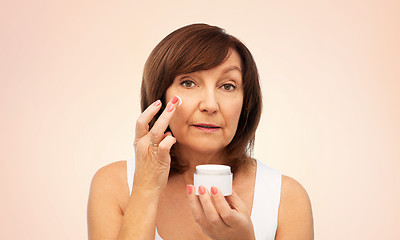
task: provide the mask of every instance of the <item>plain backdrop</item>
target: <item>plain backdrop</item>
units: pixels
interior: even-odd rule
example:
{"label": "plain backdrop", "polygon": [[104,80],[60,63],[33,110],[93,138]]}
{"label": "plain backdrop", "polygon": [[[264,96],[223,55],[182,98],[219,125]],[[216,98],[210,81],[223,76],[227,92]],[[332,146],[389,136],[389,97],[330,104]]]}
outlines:
{"label": "plain backdrop", "polygon": [[86,209],[91,179],[98,169],[112,162],[128,159],[133,153],[134,124],[139,114],[140,85],[144,63],[151,51],[160,40],[175,29],[193,23],[202,22],[222,27],[245,43],[252,53],[258,66],[263,92],[263,113],[256,137],[255,157],[268,165],[297,180],[305,187],[311,199],[314,219],[315,239],[333,240],[342,239],[400,239],[399,217],[400,213],[400,95],[400,2],[395,0],[284,1],[147,1],[18,1],[2,0],[0,7],[0,239],[87,239]]}

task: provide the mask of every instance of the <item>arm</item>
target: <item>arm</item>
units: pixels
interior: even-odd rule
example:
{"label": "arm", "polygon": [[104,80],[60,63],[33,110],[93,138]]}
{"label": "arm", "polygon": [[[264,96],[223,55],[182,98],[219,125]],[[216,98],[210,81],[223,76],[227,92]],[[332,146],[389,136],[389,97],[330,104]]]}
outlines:
{"label": "arm", "polygon": [[310,200],[306,191],[297,181],[287,176],[282,175],[282,184],[281,199],[278,216],[278,226],[275,240],[312,240],[314,239],[313,220],[311,204]]}
{"label": "arm", "polygon": [[118,162],[106,166],[97,171],[92,180],[89,197],[88,206],[88,235],[90,240],[95,240],[136,239],[154,239],[155,227],[155,222],[157,211],[159,193],[155,191],[150,191],[147,189],[142,189],[134,184],[131,197],[125,210],[125,215],[122,211],[117,198],[118,191],[126,191],[126,178],[123,179],[115,173],[121,172],[121,167]]}
{"label": "arm", "polygon": [[155,234],[157,209],[160,193],[143,188],[134,185],[132,191],[132,197],[131,197],[123,219],[121,228],[119,233],[118,240],[129,239],[155,239]]}
{"label": "arm", "polygon": [[128,239],[154,239],[158,202],[160,194],[167,183],[170,166],[170,157],[169,152],[171,147],[176,141],[174,137],[169,133],[164,133],[176,108],[178,99],[176,97],[171,100],[150,131],[148,129],[148,124],[160,109],[161,102],[157,101],[146,109],[138,119],[136,125],[135,148],[135,172],[132,193],[125,211],[123,215],[116,198],[115,186],[118,186],[114,176],[105,170],[100,170],[95,175],[92,182],[88,206],[88,231],[90,240],[105,239],[121,240]]}
{"label": "arm", "polygon": [[120,168],[118,163],[112,163],[98,170],[94,176],[91,183],[88,203],[87,212],[88,235],[88,239],[93,240],[101,239],[104,240],[114,240],[116,239],[122,222],[123,214],[119,204],[117,201],[115,191],[119,191],[117,187],[121,185],[120,181],[116,175],[117,170]]}

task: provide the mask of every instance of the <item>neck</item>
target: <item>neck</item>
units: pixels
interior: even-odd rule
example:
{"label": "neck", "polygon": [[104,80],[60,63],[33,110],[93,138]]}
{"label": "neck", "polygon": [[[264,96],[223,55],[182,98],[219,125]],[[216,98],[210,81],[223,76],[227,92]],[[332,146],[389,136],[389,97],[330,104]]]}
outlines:
{"label": "neck", "polygon": [[195,169],[197,165],[206,164],[227,164],[226,161],[223,150],[216,152],[199,152],[185,147],[177,144],[175,147],[176,156],[177,160],[181,162],[186,164],[188,168],[181,176],[184,180],[185,184],[193,184],[193,176]]}

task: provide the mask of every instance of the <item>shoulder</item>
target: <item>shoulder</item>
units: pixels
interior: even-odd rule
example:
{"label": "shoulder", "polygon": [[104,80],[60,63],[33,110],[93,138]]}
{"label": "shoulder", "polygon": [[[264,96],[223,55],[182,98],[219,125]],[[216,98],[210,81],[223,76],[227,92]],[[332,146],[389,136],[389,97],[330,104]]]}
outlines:
{"label": "shoulder", "polygon": [[282,175],[281,194],[281,199],[278,214],[278,220],[277,239],[290,239],[297,236],[297,237],[302,236],[300,239],[313,239],[313,218],[312,213],[311,202],[309,197],[305,189],[299,182],[292,178],[288,176]]}
{"label": "shoulder", "polygon": [[127,179],[126,168],[126,161],[118,161],[109,164],[100,168],[94,175],[91,182],[90,191],[90,195],[106,195],[111,196],[118,200],[121,199],[121,193],[129,194]]}
{"label": "shoulder", "polygon": [[299,200],[306,201],[310,202],[308,195],[305,189],[299,182],[292,178],[288,176],[284,175],[282,175],[282,182],[281,191],[282,189],[281,196],[281,201],[291,201],[295,200],[297,201]]}
{"label": "shoulder", "polygon": [[118,161],[109,164],[100,168],[94,175],[92,180],[92,184],[95,183],[95,184],[102,183],[103,186],[106,187],[113,184],[114,183],[121,182],[121,180],[125,180],[126,178],[126,161]]}
{"label": "shoulder", "polygon": [[88,231],[89,239],[115,239],[121,225],[123,214],[123,209],[121,206],[121,200],[123,200],[125,195],[129,192],[126,179],[124,179],[126,168],[126,161],[118,161],[100,168],[94,175],[91,182],[87,211]]}

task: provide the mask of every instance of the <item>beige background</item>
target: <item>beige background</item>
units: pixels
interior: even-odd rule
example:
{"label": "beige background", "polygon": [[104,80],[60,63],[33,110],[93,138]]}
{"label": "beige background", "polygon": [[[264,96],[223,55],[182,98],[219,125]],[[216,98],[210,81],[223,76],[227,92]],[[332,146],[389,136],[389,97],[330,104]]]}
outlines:
{"label": "beige background", "polygon": [[243,41],[255,56],[261,77],[264,99],[263,117],[257,134],[255,156],[267,164],[296,179],[308,190],[313,206],[316,239],[400,239],[399,217],[400,187],[400,124],[400,2],[395,0],[349,1],[161,1],[142,3],[134,1],[15,1],[8,0],[0,2],[0,190],[0,239],[87,239],[86,208],[91,178],[99,168],[112,162],[129,158],[133,152],[132,148],[134,123],[139,114],[139,87],[144,63],[152,48],[166,35],[177,28],[195,22],[203,22],[222,27]]}

